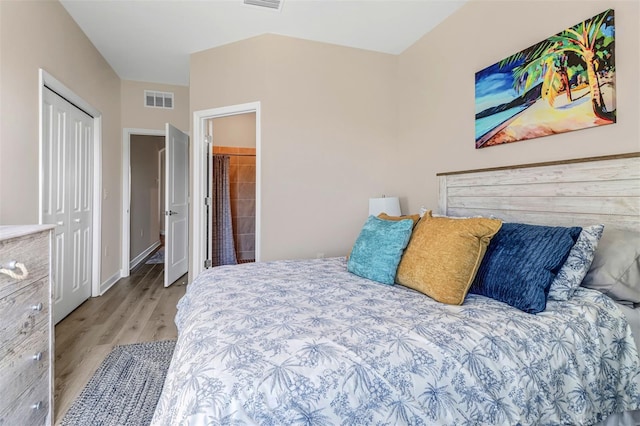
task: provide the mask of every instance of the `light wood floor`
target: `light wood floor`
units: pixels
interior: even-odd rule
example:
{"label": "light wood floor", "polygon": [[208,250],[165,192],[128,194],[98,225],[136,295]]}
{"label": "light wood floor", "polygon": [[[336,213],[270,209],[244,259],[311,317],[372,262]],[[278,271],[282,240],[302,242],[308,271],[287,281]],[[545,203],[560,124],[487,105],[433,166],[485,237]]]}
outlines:
{"label": "light wood floor", "polygon": [[121,279],[101,297],[90,298],[57,325],[55,331],[55,424],[59,424],[70,406],[109,352],[116,345],[171,339],[177,338],[177,332],[174,322],[177,301],[186,291],[186,274],[167,289],[163,287],[163,264],[151,265],[143,264],[132,271],[129,277]]}

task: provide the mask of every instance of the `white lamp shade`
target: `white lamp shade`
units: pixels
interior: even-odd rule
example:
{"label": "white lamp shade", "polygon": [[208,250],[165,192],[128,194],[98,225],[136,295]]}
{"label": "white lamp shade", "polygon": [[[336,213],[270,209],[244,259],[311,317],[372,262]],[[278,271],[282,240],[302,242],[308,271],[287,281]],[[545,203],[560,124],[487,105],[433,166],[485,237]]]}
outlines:
{"label": "white lamp shade", "polygon": [[381,213],[385,213],[390,216],[401,216],[401,211],[398,197],[384,197],[380,198],[369,198],[369,215],[377,216]]}

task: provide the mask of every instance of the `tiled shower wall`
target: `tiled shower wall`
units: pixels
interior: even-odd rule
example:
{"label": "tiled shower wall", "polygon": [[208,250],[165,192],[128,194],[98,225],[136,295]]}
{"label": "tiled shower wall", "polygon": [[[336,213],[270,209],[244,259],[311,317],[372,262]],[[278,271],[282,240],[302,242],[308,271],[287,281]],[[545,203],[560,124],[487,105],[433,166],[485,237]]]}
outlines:
{"label": "tiled shower wall", "polygon": [[236,255],[239,263],[255,260],[255,206],[256,192],[255,188],[256,176],[256,148],[249,148],[213,146],[213,154],[225,154],[230,156],[230,193],[232,217]]}

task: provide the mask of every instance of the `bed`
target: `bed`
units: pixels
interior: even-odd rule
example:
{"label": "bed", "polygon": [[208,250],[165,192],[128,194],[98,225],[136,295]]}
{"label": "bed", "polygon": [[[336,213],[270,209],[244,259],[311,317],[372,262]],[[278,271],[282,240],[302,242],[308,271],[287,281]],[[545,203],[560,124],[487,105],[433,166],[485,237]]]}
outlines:
{"label": "bed", "polygon": [[[382,284],[349,272],[345,257],[223,266],[206,270],[189,285],[177,308],[178,341],[152,425],[248,424],[322,424],[531,425],[537,424],[640,425],[640,361],[636,340],[640,324],[637,305],[614,300],[609,293],[579,286],[567,300],[547,300],[543,311],[532,314],[480,294],[467,293],[461,305],[443,304],[407,286]],[[440,175],[440,215],[462,217],[481,216],[546,225],[571,226],[598,223],[629,235],[640,226],[640,157],[635,154],[571,162]]]}

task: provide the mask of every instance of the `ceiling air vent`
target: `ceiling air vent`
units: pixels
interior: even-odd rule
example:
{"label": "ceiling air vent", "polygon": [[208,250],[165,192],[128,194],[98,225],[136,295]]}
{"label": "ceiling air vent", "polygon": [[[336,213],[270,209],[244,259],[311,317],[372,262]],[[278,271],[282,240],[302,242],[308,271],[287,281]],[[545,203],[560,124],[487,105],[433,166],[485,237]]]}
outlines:
{"label": "ceiling air vent", "polygon": [[145,107],[159,108],[172,109],[174,108],[174,93],[170,92],[162,92],[146,90],[144,92],[145,104],[144,102]]}
{"label": "ceiling air vent", "polygon": [[255,6],[268,9],[280,11],[282,7],[283,0],[244,0],[245,5]]}

